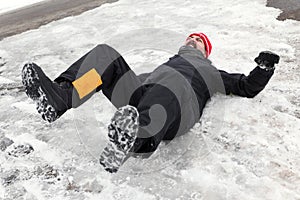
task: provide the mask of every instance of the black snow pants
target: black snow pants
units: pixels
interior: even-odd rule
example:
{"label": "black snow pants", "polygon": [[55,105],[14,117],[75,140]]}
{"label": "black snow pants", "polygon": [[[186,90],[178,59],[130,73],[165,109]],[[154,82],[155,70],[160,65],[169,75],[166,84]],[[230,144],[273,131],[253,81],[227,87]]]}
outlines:
{"label": "black snow pants", "polygon": [[[73,101],[70,107],[75,108],[85,102],[95,93],[101,91],[111,102],[117,108],[130,104],[138,109],[139,115],[139,119],[140,125],[137,139],[132,150],[135,153],[144,153],[149,155],[156,150],[157,147],[162,140],[171,140],[175,136],[179,126],[180,118],[181,118],[179,104],[174,94],[167,88],[158,84],[143,84],[146,74],[138,76],[133,72],[120,54],[113,48],[104,44],[97,46],[78,60],[73,64],[55,80],[56,82],[69,81],[73,83]],[[166,115],[165,120],[160,121],[161,117],[160,115]],[[89,88],[89,91],[79,91],[83,89]],[[158,110],[164,110],[164,112],[154,112]],[[87,84],[88,86],[80,87]]]}

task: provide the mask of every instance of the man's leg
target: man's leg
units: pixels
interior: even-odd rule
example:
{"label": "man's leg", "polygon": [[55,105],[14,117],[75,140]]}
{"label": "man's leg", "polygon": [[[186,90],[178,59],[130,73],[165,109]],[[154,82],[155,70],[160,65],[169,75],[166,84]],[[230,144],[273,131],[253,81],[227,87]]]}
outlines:
{"label": "man's leg", "polygon": [[[116,107],[120,107],[128,104],[130,97],[134,90],[141,85],[140,81],[121,56],[117,51],[107,45],[99,45],[93,49],[77,61],[63,73],[52,82],[44,73],[40,67],[33,63],[29,63],[24,66],[22,73],[22,81],[25,87],[26,94],[36,102],[38,111],[46,121],[51,122],[55,121],[58,118],[68,109],[77,107],[89,99],[93,94],[103,88],[103,93],[109,98]],[[141,94],[135,92],[137,99]],[[115,91],[122,91],[120,92],[113,92]]]}
{"label": "man's leg", "polygon": [[108,128],[109,142],[100,156],[100,163],[107,171],[116,172],[123,163],[134,143],[137,135],[138,125],[138,113],[135,107],[127,104],[136,105],[142,96],[143,90],[141,86],[141,82],[117,51],[106,45],[99,45],[82,57],[52,82],[43,72],[41,68],[33,63],[26,64],[23,69],[22,77],[26,90],[27,95],[31,98],[36,101],[38,109],[44,119],[50,122],[55,120],[68,109],[77,107],[88,100],[94,93],[102,89],[104,94],[118,109],[112,119]]}
{"label": "man's leg", "polygon": [[105,147],[103,152],[100,156],[100,164],[109,172],[114,173],[118,171],[120,167],[126,160],[130,156],[136,156],[149,157],[157,148],[160,143],[165,137],[167,133],[172,132],[175,136],[180,124],[179,123],[181,118],[179,102],[175,96],[169,89],[158,84],[150,86],[144,86],[143,96],[139,99],[139,103],[134,107],[129,105],[119,108],[113,117],[109,126],[109,137],[110,143]]}
{"label": "man's leg", "polygon": [[[140,80],[130,68],[124,59],[116,50],[109,46],[104,44],[102,44],[97,46],[77,61],[57,78],[54,81],[59,83],[67,81],[71,82],[74,87],[72,99],[72,108],[76,108],[87,100],[96,92],[102,90],[103,94],[112,102],[114,106],[118,108],[129,104],[132,95],[134,92],[135,100],[140,98],[142,94],[142,90],[134,91],[142,85]],[[95,75],[97,77],[95,82],[90,81],[95,79]]]}
{"label": "man's leg", "polygon": [[[139,103],[137,107],[139,114],[139,129],[137,134],[137,138],[133,147],[130,151],[134,153],[134,156],[148,157],[155,151],[162,140],[170,140],[178,134],[181,118],[181,114],[180,105],[175,95],[172,91],[165,87],[159,84],[156,84],[146,91]],[[172,137],[165,137],[171,133]]]}

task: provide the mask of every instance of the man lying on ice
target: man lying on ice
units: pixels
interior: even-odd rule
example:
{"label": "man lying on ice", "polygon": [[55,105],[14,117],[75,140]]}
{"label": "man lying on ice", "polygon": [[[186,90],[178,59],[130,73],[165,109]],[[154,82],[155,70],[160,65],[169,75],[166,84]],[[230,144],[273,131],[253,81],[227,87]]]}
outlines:
{"label": "man lying on ice", "polygon": [[74,63],[69,68],[53,81],[48,78],[39,66],[34,63],[26,63],[22,71],[22,80],[27,95],[36,102],[37,108],[43,119],[49,122],[53,122],[61,116],[69,109],[78,107],[85,102],[95,93],[101,91],[112,103],[117,109],[108,127],[109,142],[100,156],[100,163],[108,172],[115,173],[131,154],[148,153],[149,155],[155,151],[162,140],[171,140],[175,137],[186,133],[200,118],[205,105],[212,95],[217,92],[251,98],[258,94],[266,85],[274,73],[274,65],[279,62],[279,56],[269,51],[261,52],[255,60],[257,65],[248,76],[237,73],[228,73],[214,67],[208,59],[212,49],[211,43],[206,35],[202,33],[192,33],[187,38],[177,54],[172,57],[166,62],[156,68],[153,72],[137,75],[133,72],[120,54],[110,46],[103,44],[97,46]]}

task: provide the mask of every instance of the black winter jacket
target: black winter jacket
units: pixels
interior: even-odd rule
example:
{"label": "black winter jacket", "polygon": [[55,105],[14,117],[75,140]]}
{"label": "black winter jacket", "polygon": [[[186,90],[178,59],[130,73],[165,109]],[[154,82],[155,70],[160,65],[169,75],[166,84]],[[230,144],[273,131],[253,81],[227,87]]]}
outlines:
{"label": "black winter jacket", "polygon": [[237,73],[228,73],[222,70],[219,70],[212,65],[211,61],[204,57],[200,51],[190,46],[182,46],[179,50],[178,54],[172,57],[165,63],[154,70],[153,72],[146,75],[145,74],[140,76],[144,84],[158,83],[168,88],[176,95],[181,107],[181,119],[179,131],[178,130],[175,136],[173,132],[165,134],[164,140],[168,140],[185,133],[200,119],[205,105],[212,95],[218,92],[226,94],[231,94],[251,98],[258,94],[261,90],[262,91],[274,73],[274,70],[267,71],[258,67],[257,67],[247,76]]}
{"label": "black winter jacket", "polygon": [[[172,57],[165,63],[156,68],[152,73],[142,74],[139,77],[143,84],[149,86],[146,92],[151,91],[150,93],[152,98],[144,98],[141,107],[148,107],[157,101],[166,106],[167,114],[168,117],[166,122],[171,121],[171,126],[166,125],[157,133],[146,139],[139,139],[140,142],[137,142],[137,148],[133,148],[135,153],[146,153],[145,157],[150,156],[156,149],[162,140],[172,140],[174,137],[182,135],[187,132],[199,121],[206,103],[216,92],[227,94],[232,94],[251,98],[258,94],[266,85],[274,73],[273,71],[266,71],[257,67],[247,76],[237,73],[228,73],[222,70],[219,70],[212,65],[211,61],[205,58],[199,50],[189,46],[182,46],[179,51],[178,54]],[[138,133],[154,133],[153,128],[158,126],[154,124],[152,127],[140,128]],[[157,85],[161,86],[171,91],[171,94],[161,89],[157,89]],[[153,121],[161,121],[158,114]],[[146,124],[151,122],[146,118]],[[141,147],[139,144],[143,144]]]}

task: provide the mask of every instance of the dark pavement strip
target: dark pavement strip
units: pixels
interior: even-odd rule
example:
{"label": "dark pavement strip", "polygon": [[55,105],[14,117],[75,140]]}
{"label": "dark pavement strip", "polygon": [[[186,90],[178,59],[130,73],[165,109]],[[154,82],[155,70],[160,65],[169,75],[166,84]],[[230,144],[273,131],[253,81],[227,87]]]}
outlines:
{"label": "dark pavement strip", "polygon": [[300,21],[300,0],[267,0],[267,6],[281,9],[282,11],[282,12],[277,18],[278,20],[282,20],[291,19]]}
{"label": "dark pavement strip", "polygon": [[50,0],[35,4],[16,10],[0,15],[0,40],[6,37],[21,33],[28,30],[35,29],[52,21],[58,20],[70,16],[78,15],[86,11],[98,7],[106,3],[113,3],[119,0]]}

